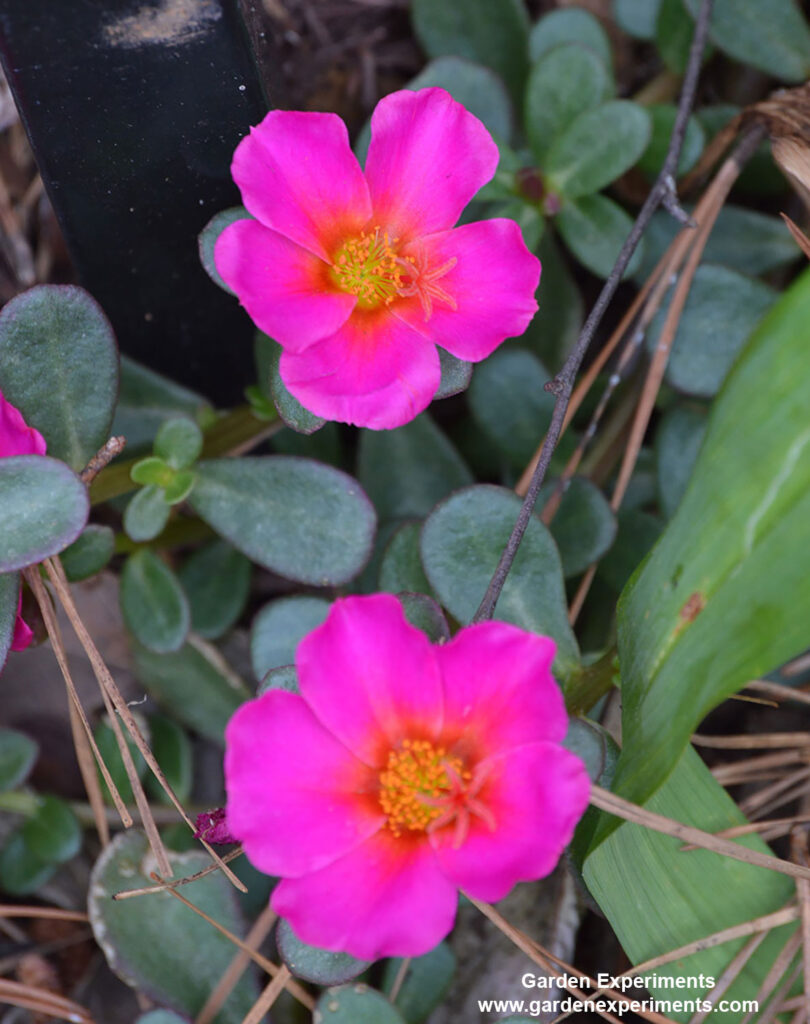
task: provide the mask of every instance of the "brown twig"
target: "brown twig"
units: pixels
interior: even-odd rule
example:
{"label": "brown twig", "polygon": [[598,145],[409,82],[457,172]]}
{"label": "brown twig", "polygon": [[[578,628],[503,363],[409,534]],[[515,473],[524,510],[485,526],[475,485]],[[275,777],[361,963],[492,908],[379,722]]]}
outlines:
{"label": "brown twig", "polygon": [[98,474],[103,469],[117,456],[122,453],[126,445],[126,438],[122,436],[112,436],[105,444],[89,461],[87,465],[80,474],[80,479],[88,487]]}
{"label": "brown twig", "polygon": [[[195,1024],[211,1024],[248,966],[251,959],[248,953],[240,949],[218,981],[195,1020]],[[261,946],[272,928],[277,916],[268,904],[253,924],[245,939],[246,945],[255,950]]]}

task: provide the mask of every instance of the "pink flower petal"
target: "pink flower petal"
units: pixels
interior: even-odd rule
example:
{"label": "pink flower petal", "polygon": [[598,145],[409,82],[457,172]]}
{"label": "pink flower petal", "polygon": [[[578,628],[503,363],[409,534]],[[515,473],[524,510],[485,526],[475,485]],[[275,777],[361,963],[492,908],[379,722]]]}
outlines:
{"label": "pink flower petal", "polygon": [[237,147],[232,165],[233,178],[241,191],[245,206],[258,220],[328,261],[338,241],[344,236],[358,234],[372,215],[369,192],[360,166],[350,147],[346,126],[336,114],[272,110]]}
{"label": "pink flower petal", "polygon": [[23,619],[21,614],[22,602],[22,589],[21,589],[18,603],[18,607],[10,649],[13,651],[20,651],[24,650],[31,644],[34,635],[32,630]]}
{"label": "pink flower petal", "polygon": [[299,353],[284,352],[280,364],[280,374],[289,391],[310,411],[325,418],[376,429],[391,429],[407,423],[426,408],[438,388],[441,374],[437,350],[431,342],[384,309],[367,311],[356,309],[348,321],[336,333]]}
{"label": "pink flower petal", "polygon": [[272,691],[243,705],[230,720],[226,730],[225,770],[227,797],[226,816],[230,832],[244,843],[246,855],[256,867],[267,874],[294,876],[322,868],[376,832],[385,820],[374,797],[368,791],[377,778],[319,723],[300,696],[283,691]]}
{"label": "pink flower petal", "polygon": [[334,602],[325,622],[301,641],[296,652],[300,692],[322,724],[368,765],[382,765],[391,746],[406,738],[436,738],[442,726],[442,690],[433,647],[422,632],[407,622],[398,599],[392,595],[380,594],[366,597],[351,597]]}
{"label": "pink flower petal", "polygon": [[482,763],[492,771],[478,797],[493,815],[494,830],[480,817],[470,815],[469,833],[459,848],[454,847],[455,831],[452,824],[435,832],[430,837],[441,868],[458,887],[473,897],[491,902],[502,899],[517,882],[548,876],[557,863],[589,801],[590,783],[583,762],[572,753],[552,743],[541,742],[522,747]]}
{"label": "pink flower petal", "polygon": [[475,362],[485,359],[508,337],[516,337],[524,332],[538,307],[535,297],[541,270],[540,262],[526,247],[518,223],[508,219],[493,219],[464,225],[449,231],[427,236],[410,244],[405,254],[416,254],[421,246],[428,268],[440,267],[455,258],[458,262],[435,283],[454,300],[455,308],[440,299],[433,300],[430,317],[426,321],[423,309],[415,304],[397,305],[397,315],[456,357]]}
{"label": "pink flower petal", "polygon": [[343,857],[318,872],[296,879],[282,881],[274,890],[271,902],[273,909],[287,919],[300,940],[329,950],[346,952],[358,958],[373,960],[387,956],[419,956],[433,948],[452,928],[457,905],[456,887],[439,871],[435,856],[427,843],[394,839],[388,830],[383,830]]}
{"label": "pink flower petal", "polygon": [[46,451],[46,443],[41,434],[35,429],[27,425],[20,411],[3,397],[0,392],[0,458],[33,454],[44,455]]}
{"label": "pink flower petal", "polygon": [[449,743],[456,737],[456,746],[474,761],[542,740],[561,742],[567,730],[568,720],[561,692],[550,671],[556,646],[550,638],[530,633],[504,622],[485,622],[462,629],[449,643],[435,648],[443,682],[445,709],[445,732]]}
{"label": "pink flower petal", "polygon": [[315,342],[334,334],[348,319],[356,302],[355,296],[332,289],[327,280],[328,266],[308,250],[254,220],[243,219],[232,224],[218,237],[215,248],[215,263],[220,274],[237,295],[254,323],[288,350],[298,352]]}
{"label": "pink flower petal", "polygon": [[366,163],[366,174],[374,210],[374,221],[403,240],[452,227],[476,192],[494,175],[499,159],[498,149],[483,124],[443,89],[430,88],[414,92],[403,90],[388,95],[379,102],[371,118],[372,135]]}

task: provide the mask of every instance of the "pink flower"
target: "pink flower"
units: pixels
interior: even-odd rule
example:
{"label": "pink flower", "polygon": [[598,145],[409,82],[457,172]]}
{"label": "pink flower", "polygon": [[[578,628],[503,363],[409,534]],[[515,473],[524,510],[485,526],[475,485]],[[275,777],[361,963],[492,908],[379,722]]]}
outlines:
{"label": "pink flower", "polygon": [[301,641],[296,657],[301,695],[273,690],[239,708],[227,727],[225,765],[228,825],[257,869],[283,878],[272,895],[272,905],[305,943],[371,960],[383,956],[417,956],[431,949],[452,929],[459,888],[482,900],[498,901],[519,881],[544,877],[554,868],[589,800],[589,780],[582,761],[560,745],[568,725],[563,699],[550,671],[555,648],[554,641],[497,621],[464,628],[446,645],[432,646],[424,634],[407,622],[397,599],[389,594],[337,600],[324,623]]}
{"label": "pink flower", "polygon": [[305,407],[320,416],[378,429],[398,427],[428,406],[441,380],[436,344],[463,360],[478,361],[489,355],[505,338],[522,334],[537,308],[534,297],[541,264],[526,248],[516,222],[501,218],[453,227],[465,206],[495,172],[499,151],[483,124],[441,88],[394,92],[380,101],[372,117],[372,136],[364,173],[352,152],[344,123],[335,114],[273,111],[237,146],[231,171],[253,220],[241,219],[223,231],[215,247],[215,265],[256,324],[284,348],[279,370],[286,387]]}
{"label": "pink flower", "polygon": [[[28,426],[19,410],[6,400],[0,391],[0,458],[33,454],[44,455],[46,451],[46,442],[38,431]],[[20,651],[28,647],[33,637],[33,633],[20,614],[22,596],[20,592],[20,599],[11,646],[11,650]]]}

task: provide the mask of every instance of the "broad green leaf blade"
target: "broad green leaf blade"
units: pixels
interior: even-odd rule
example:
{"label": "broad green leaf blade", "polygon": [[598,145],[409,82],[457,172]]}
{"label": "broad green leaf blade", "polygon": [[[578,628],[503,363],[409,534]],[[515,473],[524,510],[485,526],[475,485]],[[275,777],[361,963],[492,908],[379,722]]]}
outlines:
{"label": "broad green leaf blade", "polygon": [[301,639],[324,621],[331,606],[329,601],[318,597],[298,595],[278,599],[265,606],[257,615],[253,622],[250,643],[252,667],[256,678],[261,680],[272,669],[294,663],[297,646]]}
{"label": "broad green leaf blade", "polygon": [[662,0],[658,9],[655,30],[655,41],[659,52],[666,66],[676,74],[682,75],[687,67],[690,48],[694,32],[694,23],[690,17],[683,0]]}
{"label": "broad green leaf blade", "polygon": [[583,7],[571,7],[551,11],[540,18],[532,28],[529,37],[529,58],[534,63],[554,48],[566,43],[575,43],[587,48],[609,69],[612,61],[612,53],[609,39],[598,19]]}
{"label": "broad green leaf blade", "polygon": [[472,416],[486,434],[507,457],[514,468],[520,470],[529,462],[549,425],[555,402],[554,396],[543,388],[552,376],[533,354],[518,348],[503,348],[486,360],[476,369],[468,397]]}
{"label": "broad green leaf blade", "polygon": [[72,285],[40,285],[16,296],[0,311],[0,388],[6,399],[19,408],[28,424],[36,428],[45,438],[48,454],[67,463],[75,470],[80,470],[108,439],[118,391],[118,350],[112,329],[101,308],[87,292]]}
{"label": "broad green leaf blade", "polygon": [[216,267],[214,257],[214,248],[219,235],[230,225],[241,219],[253,219],[244,207],[240,206],[226,209],[214,215],[199,234],[198,239],[198,245],[200,260],[204,269],[213,282],[230,294],[235,295],[222,278]]}
{"label": "broad green leaf blade", "polygon": [[544,168],[552,188],[570,200],[593,194],[612,182],[635,164],[645,151],[651,135],[651,120],[646,110],[633,102],[625,100],[615,100],[579,115],[555,142],[548,153]]}
{"label": "broad green leaf blade", "polygon": [[225,541],[213,541],[194,552],[179,570],[178,575],[190,605],[192,627],[197,634],[207,639],[217,639],[233,626],[243,611],[248,599],[252,569],[250,561]]}
{"label": "broad green leaf blade", "polygon": [[[777,293],[767,285],[720,266],[703,264],[697,271],[675,336],[666,371],[666,380],[677,390],[699,397],[708,398],[716,394],[738,354],[756,326],[777,298]],[[648,351],[653,352],[657,344],[667,310],[661,310],[651,325],[647,339]]]}
{"label": "broad green leaf blade", "polygon": [[[606,196],[598,194],[583,197],[574,202],[569,202],[564,205],[556,219],[556,225],[566,244],[581,263],[599,277],[605,278],[609,276],[623,244],[630,233],[633,222],[627,213],[616,203]],[[631,259],[623,277],[631,277],[636,273],[643,255],[643,239]]]}
{"label": "broad green leaf blade", "polygon": [[754,334],[714,404],[707,433],[687,491],[665,534],[623,595],[619,606],[618,635],[622,676],[624,749],[617,778],[623,794],[639,802],[655,791],[674,766],[696,724],[713,707],[748,680],[765,674],[808,647],[810,610],[810,425],[805,384],[807,365],[806,327],[810,314],[810,272],[805,272],[777,303]]}
{"label": "broad green leaf blade", "polygon": [[[525,108],[525,130],[534,155],[542,166],[546,155],[553,144],[575,118],[586,111],[597,107],[611,97],[613,90],[613,82],[605,63],[593,52],[574,42],[556,46],[541,57],[533,67],[528,80]],[[572,11],[554,13],[576,13]]]}
{"label": "broad green leaf blade", "polygon": [[60,556],[66,576],[70,582],[77,582],[88,578],[100,572],[110,561],[114,553],[115,537],[114,531],[110,527],[99,524],[89,524],[74,542],[62,552]]}
{"label": "broad green leaf blade", "polygon": [[198,479],[189,501],[198,515],[235,547],[257,563],[288,578],[319,586],[338,585],[346,582],[360,571],[370,555],[375,531],[374,510],[357,482],[342,472],[308,459],[280,456],[206,460],[198,463]]}
{"label": "broad green leaf blade", "polygon": [[358,478],[375,507],[381,522],[425,515],[447,494],[472,482],[472,475],[456,449],[428,415],[424,413],[402,427],[388,431],[365,430],[361,433],[358,461]]}
{"label": "broad green leaf blade", "polygon": [[[587,856],[583,870],[585,882],[609,921],[630,960],[639,963],[726,928],[778,910],[792,900],[796,887],[788,877],[702,850],[683,852],[683,842],[637,825],[623,823]],[[713,833],[745,822],[745,818],[691,747],[687,747],[669,779],[645,805],[649,810]],[[788,925],[769,933],[724,996],[729,999],[754,999],[775,958],[796,925]],[[660,977],[719,978],[746,939],[720,945],[655,969]],[[710,1017],[719,1024],[740,1024],[740,1011],[715,1012]],[[757,835],[739,840],[740,844],[762,852],[771,852]],[[677,998],[672,989],[652,991],[658,999]],[[694,1010],[683,1013],[667,1011],[674,1020],[688,1021]],[[706,989],[677,993],[684,998],[700,997]]]}
{"label": "broad green leaf blade", "polygon": [[288,922],[281,919],[276,930],[276,942],[281,959],[295,977],[323,986],[338,985],[351,980],[359,975],[371,965],[372,961],[360,960],[348,954],[330,952],[303,942],[296,936]]}
{"label": "broad green leaf blade", "polygon": [[244,683],[229,667],[217,650],[192,634],[186,644],[177,653],[157,654],[137,643],[133,643],[134,674],[163,708],[181,723],[216,743],[222,744],[225,725],[235,710],[252,695]]}
{"label": "broad green leaf blade", "polygon": [[428,56],[434,58],[449,55],[466,58],[491,68],[504,80],[516,105],[521,103],[528,63],[527,54],[528,16],[522,0],[500,0],[496,5],[490,0],[456,0],[452,3],[437,3],[433,0],[412,0],[411,15],[415,34]]}
{"label": "broad green leaf blade", "polygon": [[[617,531],[616,518],[607,500],[598,487],[584,477],[573,477],[564,492],[559,507],[549,527],[559,551],[565,577],[569,578],[578,575],[607,552],[615,540]],[[556,481],[549,481],[541,490],[537,505],[538,510],[542,509],[556,489]]]}
{"label": "broad green leaf blade", "polygon": [[[131,805],[135,802],[131,784],[128,776],[114,730],[107,719],[99,722],[94,731],[94,738],[114,784],[125,804]],[[124,733],[126,741],[137,776],[143,781],[148,769],[145,760],[138,749],[133,738]],[[103,796],[108,804],[113,804],[113,799],[100,770],[96,769]],[[151,737],[144,727],[143,719],[138,716],[138,723],[151,742]]]}
{"label": "broad green leaf blade", "polygon": [[20,576],[16,573],[0,574],[0,670],[4,664],[11,646],[15,625],[20,592]]}
{"label": "broad green leaf blade", "polygon": [[89,507],[87,491],[79,479],[64,463],[48,457],[36,455],[0,458],[0,573],[7,573],[36,563],[60,551],[77,538],[87,522]]}
{"label": "broad green leaf blade", "polygon": [[[483,596],[516,520],[522,502],[514,493],[498,487],[479,485],[457,492],[439,506],[426,521],[421,540],[422,561],[429,581],[443,606],[462,624],[470,622]],[[531,631],[553,637],[557,644],[556,668],[565,678],[577,668],[579,657],[577,645],[569,624],[559,555],[549,533],[537,517],[532,516],[493,616]]]}
{"label": "broad green leaf blade", "polygon": [[167,653],[180,650],[190,629],[190,613],[187,599],[177,578],[168,566],[149,549],[142,549],[128,558],[121,573],[120,600],[123,617],[127,626],[139,642],[156,653]]}
{"label": "broad green leaf blade", "polygon": [[[152,884],[149,874],[155,867],[144,833],[131,831],[118,835],[102,853],[93,870],[89,891],[89,914],[95,936],[112,970],[123,980],[157,1002],[192,1018],[197,1016],[211,993],[212,979],[220,977],[233,959],[234,944],[211,926],[203,928],[201,918],[167,893],[153,894],[148,903],[140,898],[114,901],[111,896],[120,891]],[[245,934],[232,886],[218,871],[183,887],[185,896],[197,907],[235,934]],[[251,974],[244,973],[215,1019],[215,1024],[241,1024],[259,993]],[[184,854],[169,854],[175,878],[187,877],[211,864],[207,853],[194,851]]]}
{"label": "broad green leaf blade", "polygon": [[[715,0],[710,27],[710,39],[729,56],[767,72],[784,81],[800,83],[810,75],[810,29],[795,0],[768,0],[766,5],[759,0]],[[697,14],[700,0],[684,0],[693,16]]]}
{"label": "broad green leaf blade", "polygon": [[331,1024],[405,1024],[403,1017],[381,993],[362,984],[355,984],[324,990],[318,1002],[315,1014],[318,1020],[327,1021]]}
{"label": "broad green leaf blade", "polygon": [[0,728],[0,792],[11,790],[16,788],[22,784],[28,776],[37,758],[39,751],[37,744],[25,734],[14,729]]}

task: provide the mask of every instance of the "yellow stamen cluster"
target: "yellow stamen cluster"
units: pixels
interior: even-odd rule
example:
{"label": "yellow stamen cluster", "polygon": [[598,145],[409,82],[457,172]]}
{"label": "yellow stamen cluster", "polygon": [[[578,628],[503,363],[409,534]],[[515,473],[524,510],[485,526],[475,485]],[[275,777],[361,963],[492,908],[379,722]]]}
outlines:
{"label": "yellow stamen cluster", "polygon": [[332,267],[333,278],[340,289],[357,296],[361,306],[372,309],[382,303],[389,304],[397,297],[401,283],[401,271],[394,247],[395,241],[377,225],[371,232],[362,231],[360,235],[345,242],[335,255]]}
{"label": "yellow stamen cluster", "polygon": [[463,778],[469,778],[460,759],[449,755],[443,747],[436,747],[428,740],[405,740],[399,748],[390,751],[386,767],[379,775],[380,789],[379,801],[382,809],[388,816],[388,826],[397,837],[404,831],[422,831],[442,813],[442,806],[431,803],[447,793],[452,787],[447,767]]}

